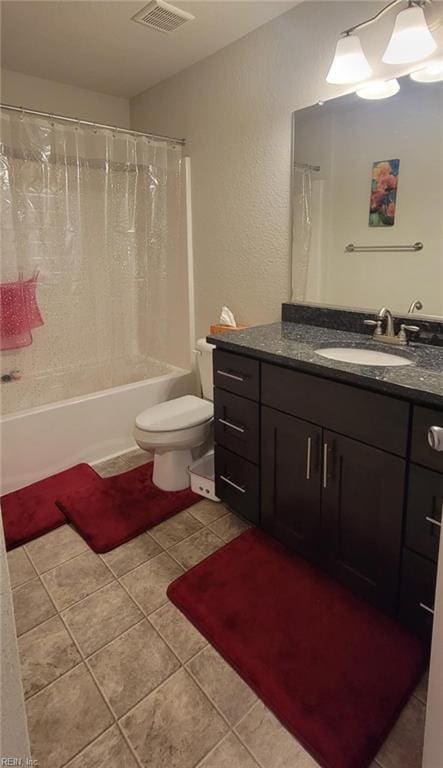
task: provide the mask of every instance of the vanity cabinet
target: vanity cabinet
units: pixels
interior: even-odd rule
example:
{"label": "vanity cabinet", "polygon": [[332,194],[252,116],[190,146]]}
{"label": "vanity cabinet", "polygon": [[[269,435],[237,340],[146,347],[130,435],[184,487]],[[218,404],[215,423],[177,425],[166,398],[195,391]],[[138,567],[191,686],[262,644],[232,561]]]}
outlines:
{"label": "vanity cabinet", "polygon": [[313,561],[345,585],[391,615],[395,615],[425,638],[430,635],[443,498],[443,455],[430,449],[427,438],[428,426],[442,424],[442,412],[412,405],[408,401],[226,351],[214,350],[214,393],[216,494],[236,512],[259,525],[296,552]]}

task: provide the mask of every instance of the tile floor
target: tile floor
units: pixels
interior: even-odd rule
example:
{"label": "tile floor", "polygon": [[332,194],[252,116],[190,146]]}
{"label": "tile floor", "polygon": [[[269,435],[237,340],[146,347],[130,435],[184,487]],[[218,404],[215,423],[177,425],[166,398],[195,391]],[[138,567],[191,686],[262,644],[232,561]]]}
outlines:
{"label": "tile floor", "polygon": [[[220,504],[203,501],[108,554],[96,556],[70,526],[64,526],[8,554],[24,688],[33,756],[42,768],[231,768],[315,768],[317,764],[293,737],[289,734],[249,688],[166,597],[166,586],[184,571],[241,533],[247,526]],[[416,768],[420,767],[426,696],[426,680],[421,682],[373,764],[373,768]],[[103,476],[119,473],[146,461],[146,454],[135,451],[96,467]]]}

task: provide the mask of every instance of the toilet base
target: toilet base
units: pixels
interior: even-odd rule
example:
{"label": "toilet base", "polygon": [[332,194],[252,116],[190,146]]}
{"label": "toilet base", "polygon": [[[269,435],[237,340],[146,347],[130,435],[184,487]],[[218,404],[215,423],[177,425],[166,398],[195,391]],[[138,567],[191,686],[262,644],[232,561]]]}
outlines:
{"label": "toilet base", "polygon": [[155,452],[154,458],[153,481],[154,485],[162,490],[169,491],[178,491],[190,487],[190,477],[188,469],[193,460],[192,454],[191,450],[183,449],[185,450],[174,450],[163,452]]}

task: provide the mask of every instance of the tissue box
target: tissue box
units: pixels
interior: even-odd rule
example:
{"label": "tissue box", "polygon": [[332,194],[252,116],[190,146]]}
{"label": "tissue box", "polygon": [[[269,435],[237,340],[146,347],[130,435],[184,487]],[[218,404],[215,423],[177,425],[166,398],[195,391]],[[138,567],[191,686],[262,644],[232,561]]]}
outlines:
{"label": "tissue box", "polygon": [[218,334],[230,331],[243,330],[249,326],[243,325],[232,326],[226,325],[215,324],[210,326],[210,334]]}

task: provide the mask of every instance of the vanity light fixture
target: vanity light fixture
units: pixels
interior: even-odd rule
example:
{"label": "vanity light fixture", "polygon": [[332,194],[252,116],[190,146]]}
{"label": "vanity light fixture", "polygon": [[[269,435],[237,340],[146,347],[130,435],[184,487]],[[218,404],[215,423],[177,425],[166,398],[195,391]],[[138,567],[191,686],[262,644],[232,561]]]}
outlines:
{"label": "vanity light fixture", "polygon": [[435,60],[437,61],[430,62],[424,67],[411,73],[410,74],[410,78],[414,81],[420,83],[431,83],[438,82],[443,80],[443,60]]}
{"label": "vanity light fixture", "polygon": [[[400,12],[396,19],[392,35],[383,57],[383,62],[391,64],[407,63],[422,60],[434,52],[437,47],[436,43],[427,25],[422,5],[432,0],[408,0],[408,7]],[[394,0],[372,17],[343,31],[337,43],[334,58],[326,78],[327,82],[333,84],[350,84],[366,80],[371,76],[372,70],[363,50],[357,31],[375,22],[393,7],[404,0]]]}
{"label": "vanity light fixture", "polygon": [[372,100],[385,99],[391,97],[400,91],[400,87],[399,82],[395,79],[383,80],[375,80],[365,84],[356,90],[356,95],[363,99]]}
{"label": "vanity light fixture", "polygon": [[359,37],[349,32],[338,40],[335,53],[334,58],[326,79],[328,83],[335,84],[340,84],[361,82],[371,76],[372,70],[363,51]]}
{"label": "vanity light fixture", "polygon": [[416,3],[410,0],[407,8],[399,13],[396,19],[392,35],[382,59],[383,63],[394,64],[401,64],[419,61],[432,54],[436,50],[437,45],[428,27],[423,9],[422,3]]}

